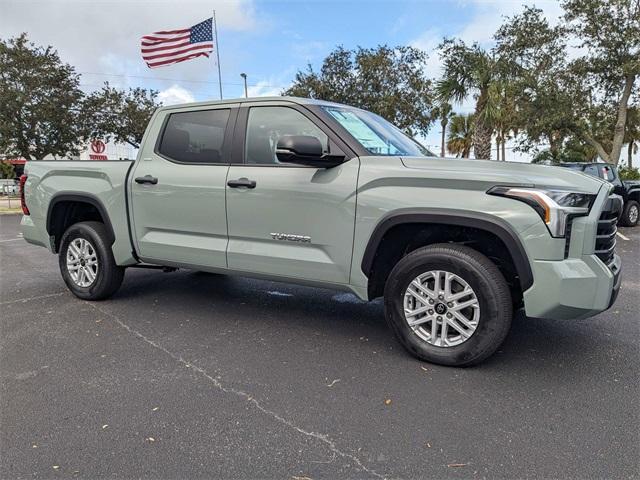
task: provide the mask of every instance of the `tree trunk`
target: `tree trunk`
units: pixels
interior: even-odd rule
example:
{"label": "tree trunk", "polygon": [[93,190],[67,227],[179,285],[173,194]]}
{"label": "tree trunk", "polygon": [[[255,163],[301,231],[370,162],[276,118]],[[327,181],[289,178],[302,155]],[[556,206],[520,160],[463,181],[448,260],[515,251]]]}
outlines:
{"label": "tree trunk", "polygon": [[636,77],[635,74],[628,74],[625,80],[625,84],[621,98],[618,107],[618,114],[614,132],[614,134],[610,156],[610,162],[616,165],[619,163],[620,156],[623,143],[628,109],[628,103]]}
{"label": "tree trunk", "polygon": [[501,146],[502,150],[502,154],[501,159],[503,162],[506,161],[506,153],[505,142],[506,144],[504,137],[502,140]]}
{"label": "tree trunk", "polygon": [[474,131],[472,143],[475,157],[477,159],[484,159],[491,160],[491,145],[492,129],[485,124],[485,122],[478,119],[476,122],[476,126]]}
{"label": "tree trunk", "polygon": [[472,141],[474,156],[477,159],[491,159],[491,146],[493,129],[488,125],[484,119],[484,111],[486,107],[487,99],[487,92],[481,92],[477,99],[475,111],[475,127],[473,132]]}
{"label": "tree trunk", "polygon": [[595,148],[598,154],[605,162],[617,165],[619,161],[623,143],[628,109],[628,103],[636,77],[635,74],[628,74],[625,80],[625,85],[618,106],[618,112],[616,124],[614,130],[611,152],[606,152],[600,142],[584,131],[582,134],[583,138]]}
{"label": "tree trunk", "polygon": [[446,126],[446,122],[442,122],[441,142],[441,150],[440,155],[441,157],[445,157],[445,144]]}
{"label": "tree trunk", "polygon": [[496,160],[499,161],[500,161],[500,137],[498,136],[496,136]]}
{"label": "tree trunk", "polygon": [[630,141],[628,145],[628,150],[627,155],[628,153],[627,161],[627,165],[629,169],[633,168],[633,159],[634,141]]}

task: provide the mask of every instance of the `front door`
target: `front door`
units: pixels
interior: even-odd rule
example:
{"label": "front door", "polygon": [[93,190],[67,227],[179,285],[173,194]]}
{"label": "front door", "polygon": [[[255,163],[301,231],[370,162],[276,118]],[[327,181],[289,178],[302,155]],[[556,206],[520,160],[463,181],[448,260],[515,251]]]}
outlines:
{"label": "front door", "polygon": [[163,111],[164,118],[155,119],[154,124],[163,126],[157,131],[148,133],[150,138],[160,138],[156,144],[145,145],[130,179],[132,218],[137,253],[141,259],[147,262],[221,268],[226,268],[227,230],[225,204],[225,187],[230,157],[231,130],[238,108],[218,108],[209,106],[198,109],[183,110],[179,109]]}
{"label": "front door", "polygon": [[228,174],[227,207],[229,241],[227,258],[230,269],[283,277],[305,279],[330,283],[349,283],[355,216],[357,179],[360,161],[356,157],[335,168],[325,169],[278,163],[274,149],[281,135],[312,135],[318,137],[326,151],[331,144],[329,130],[300,107],[272,105],[243,108],[239,117],[237,131],[244,137],[233,143],[242,153],[244,164],[231,166]]}

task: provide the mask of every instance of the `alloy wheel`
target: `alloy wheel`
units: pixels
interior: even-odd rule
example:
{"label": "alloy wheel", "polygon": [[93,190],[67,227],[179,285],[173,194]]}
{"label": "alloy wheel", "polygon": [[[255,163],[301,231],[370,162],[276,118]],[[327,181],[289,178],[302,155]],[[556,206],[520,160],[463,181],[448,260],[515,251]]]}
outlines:
{"label": "alloy wheel", "polygon": [[90,287],[95,281],[98,274],[99,265],[96,251],[92,244],[87,240],[83,238],[76,238],[68,244],[66,257],[67,269],[71,278],[75,284],[81,287]]}
{"label": "alloy wheel", "polygon": [[405,291],[403,302],[405,319],[415,334],[423,340],[432,345],[440,347],[450,347],[462,344],[470,338],[477,329],[480,316],[480,308],[479,301],[474,291],[468,283],[458,275],[447,271],[433,270],[421,274],[410,283]]}

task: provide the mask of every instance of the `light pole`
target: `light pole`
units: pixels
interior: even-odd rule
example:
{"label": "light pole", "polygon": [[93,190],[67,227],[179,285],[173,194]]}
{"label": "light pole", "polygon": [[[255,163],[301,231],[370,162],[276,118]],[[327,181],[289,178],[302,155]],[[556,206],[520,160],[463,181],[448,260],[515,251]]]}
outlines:
{"label": "light pole", "polygon": [[239,75],[243,78],[244,82],[244,88],[245,98],[248,98],[247,81],[247,75],[246,73],[242,73]]}

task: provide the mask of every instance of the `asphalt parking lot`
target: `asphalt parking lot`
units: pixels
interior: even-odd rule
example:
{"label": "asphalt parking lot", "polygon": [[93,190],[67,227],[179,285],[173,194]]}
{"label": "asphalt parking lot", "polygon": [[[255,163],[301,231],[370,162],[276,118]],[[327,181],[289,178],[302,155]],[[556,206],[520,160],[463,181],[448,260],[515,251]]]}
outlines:
{"label": "asphalt parking lot", "polygon": [[617,248],[624,261],[624,285],[614,308],[590,320],[566,322],[517,318],[504,345],[494,357],[476,368],[460,369],[433,366],[408,357],[385,326],[381,302],[364,303],[349,294],[261,281],[184,271],[172,273],[130,269],[119,293],[109,301],[90,303],[74,298],[66,289],[58,273],[57,257],[18,238],[19,216],[0,216],[0,478],[214,478],[640,478],[640,228],[622,229]]}

